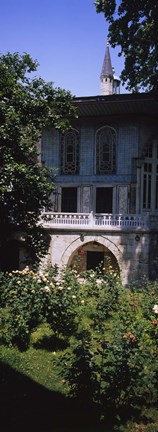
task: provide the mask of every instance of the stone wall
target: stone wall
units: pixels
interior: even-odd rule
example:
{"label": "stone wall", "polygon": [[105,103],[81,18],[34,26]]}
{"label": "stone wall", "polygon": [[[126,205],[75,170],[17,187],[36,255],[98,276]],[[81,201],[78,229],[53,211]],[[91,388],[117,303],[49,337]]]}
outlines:
{"label": "stone wall", "polygon": [[158,232],[156,231],[152,231],[150,235],[149,253],[149,277],[154,280],[157,279],[158,279]]}
{"label": "stone wall", "polygon": [[48,255],[48,260],[52,266],[56,264],[60,269],[64,266],[70,266],[75,255],[79,249],[88,243],[96,242],[104,246],[107,250],[111,252],[117,261],[122,281],[125,286],[127,284],[133,280],[137,280],[144,275],[148,276],[149,268],[149,234],[142,232],[137,233],[135,232],[111,232],[107,233],[85,232],[80,233],[67,231],[61,232],[59,231],[55,233],[50,232],[51,238],[50,249]]}

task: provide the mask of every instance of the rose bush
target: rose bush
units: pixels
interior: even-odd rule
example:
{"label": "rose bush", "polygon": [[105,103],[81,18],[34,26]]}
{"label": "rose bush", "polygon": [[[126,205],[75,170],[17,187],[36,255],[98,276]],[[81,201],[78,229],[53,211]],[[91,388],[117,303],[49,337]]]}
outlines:
{"label": "rose bush", "polygon": [[74,270],[66,269],[59,273],[56,268],[43,272],[31,271],[27,268],[22,271],[15,271],[6,275],[0,274],[1,306],[2,315],[1,324],[1,338],[3,343],[14,344],[23,349],[29,346],[31,333],[43,322],[48,323],[55,336],[66,340],[65,348],[58,350],[54,360],[54,367],[60,366],[60,374],[72,396],[78,397],[87,403],[87,399],[98,408],[99,417],[106,422],[108,417],[115,424],[126,420],[150,407],[154,407],[158,400],[158,283],[142,280],[139,285],[133,284],[127,288],[123,287],[117,274],[110,271],[106,274],[90,271],[79,274]]}
{"label": "rose bush", "polygon": [[1,277],[1,309],[2,313],[1,326],[2,341],[5,342],[15,344],[22,348],[26,348],[29,344],[30,334],[33,328],[37,326],[45,317],[50,306],[50,287],[47,286],[47,279],[46,275],[42,275],[30,270],[27,266],[22,272],[17,270],[10,273],[5,276]]}

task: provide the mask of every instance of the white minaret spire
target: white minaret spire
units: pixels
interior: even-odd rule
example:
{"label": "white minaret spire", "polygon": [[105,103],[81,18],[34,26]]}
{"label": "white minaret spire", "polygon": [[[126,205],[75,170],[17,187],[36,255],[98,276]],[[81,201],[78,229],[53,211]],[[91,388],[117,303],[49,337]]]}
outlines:
{"label": "white minaret spire", "polygon": [[[110,53],[109,46],[109,42],[107,39],[106,46],[105,56],[104,59],[102,69],[100,77],[100,83],[101,95],[111,95],[115,93],[119,93],[119,90],[117,92],[117,86],[119,89],[120,84],[120,82],[119,78],[115,79],[114,72],[113,68],[112,67]],[[117,83],[115,82],[116,80],[117,82]]]}

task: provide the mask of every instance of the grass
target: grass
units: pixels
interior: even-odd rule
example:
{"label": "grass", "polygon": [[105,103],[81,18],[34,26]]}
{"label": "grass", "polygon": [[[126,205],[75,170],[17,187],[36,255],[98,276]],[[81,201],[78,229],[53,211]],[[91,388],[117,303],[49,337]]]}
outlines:
{"label": "grass", "polygon": [[[32,345],[26,352],[20,352],[16,347],[7,347],[2,344],[0,348],[1,368],[1,389],[2,395],[1,410],[2,414],[1,418],[2,432],[9,432],[14,429],[17,432],[25,431],[34,432],[96,432],[105,430],[98,426],[93,425],[90,420],[92,412],[86,413],[87,407],[78,408],[75,401],[68,398],[68,388],[62,380],[60,374],[60,366],[56,368],[56,363],[54,359],[62,351],[50,351],[50,340],[52,340],[52,335],[50,332],[48,340],[48,350],[32,346],[41,340],[41,333],[47,329],[39,329],[40,338],[37,337],[37,333],[32,336]],[[122,432],[158,432],[158,414],[156,410],[152,415],[153,419],[155,415],[155,421],[148,424],[130,422],[126,427],[122,428]],[[113,431],[105,429],[109,432]]]}
{"label": "grass", "polygon": [[11,430],[33,432],[98,432],[98,428],[96,429],[90,421],[91,413],[88,412],[87,407],[78,407],[74,401],[68,397],[68,387],[65,383],[60,374],[60,362],[56,360],[67,346],[62,339],[56,339],[48,325],[42,324],[31,336],[31,342],[28,350],[21,352],[15,347],[0,346],[1,372],[1,388],[2,400],[1,409],[2,413],[1,420],[1,425],[3,424],[3,432],[10,432]]}
{"label": "grass", "polygon": [[54,352],[48,352],[44,350],[40,349],[35,349],[31,347],[25,352],[21,352],[14,348],[9,348],[5,346],[0,346],[0,355],[1,361],[13,368],[14,370],[19,372],[25,375],[46,388],[52,391],[58,391],[62,393],[65,393],[63,386],[64,383],[62,381],[59,377],[57,371],[53,365],[54,356],[55,356]]}

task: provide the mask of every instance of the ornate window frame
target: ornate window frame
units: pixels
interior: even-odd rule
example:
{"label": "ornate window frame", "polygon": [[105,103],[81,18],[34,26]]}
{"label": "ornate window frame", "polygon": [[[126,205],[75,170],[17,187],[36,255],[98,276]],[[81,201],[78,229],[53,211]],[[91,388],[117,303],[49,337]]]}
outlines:
{"label": "ornate window frame", "polygon": [[64,175],[72,175],[79,174],[79,132],[75,129],[70,129],[65,133],[61,135],[61,174]]}
{"label": "ornate window frame", "polygon": [[117,137],[116,130],[112,127],[107,125],[100,128],[96,131],[95,143],[96,157],[96,174],[101,175],[108,174],[112,174],[116,172],[116,143]]}
{"label": "ornate window frame", "polygon": [[158,141],[154,140],[148,146],[145,153],[144,158],[142,169],[142,186],[143,190],[142,197],[142,205],[143,211],[158,211]]}

